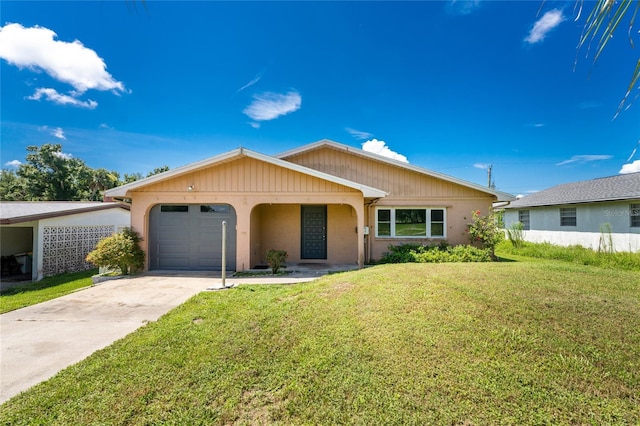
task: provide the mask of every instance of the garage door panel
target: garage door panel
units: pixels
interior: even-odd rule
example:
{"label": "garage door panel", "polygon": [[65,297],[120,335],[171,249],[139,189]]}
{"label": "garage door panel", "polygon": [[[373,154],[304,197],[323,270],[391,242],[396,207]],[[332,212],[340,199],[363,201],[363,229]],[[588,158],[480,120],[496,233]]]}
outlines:
{"label": "garage door panel", "polygon": [[188,257],[177,257],[163,256],[159,258],[159,269],[189,269],[190,266]]}
{"label": "garage door panel", "polygon": [[159,205],[152,207],[150,215],[150,242],[149,247],[150,269],[181,269],[204,270],[220,270],[222,263],[221,255],[222,251],[222,222],[227,221],[227,269],[235,269],[236,235],[236,218],[234,209],[228,205]]}

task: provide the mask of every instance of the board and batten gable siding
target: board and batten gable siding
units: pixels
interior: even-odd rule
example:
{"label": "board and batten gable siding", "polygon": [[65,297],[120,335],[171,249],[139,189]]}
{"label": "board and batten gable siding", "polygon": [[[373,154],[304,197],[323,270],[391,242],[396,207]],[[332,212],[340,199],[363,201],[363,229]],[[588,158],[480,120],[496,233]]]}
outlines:
{"label": "board and batten gable siding", "polygon": [[389,193],[390,198],[418,199],[423,198],[444,198],[448,199],[457,198],[492,198],[491,196],[471,188],[423,174],[397,166],[374,160],[351,153],[327,147],[322,147],[317,149],[283,158],[287,161],[385,191]]}
{"label": "board and batten gable siding", "polygon": [[188,186],[193,186],[193,192],[202,192],[225,193],[233,192],[256,193],[266,192],[273,193],[328,193],[357,192],[357,190],[331,182],[251,158],[247,157],[217,165],[160,182],[138,189],[139,192],[181,192],[187,190]]}

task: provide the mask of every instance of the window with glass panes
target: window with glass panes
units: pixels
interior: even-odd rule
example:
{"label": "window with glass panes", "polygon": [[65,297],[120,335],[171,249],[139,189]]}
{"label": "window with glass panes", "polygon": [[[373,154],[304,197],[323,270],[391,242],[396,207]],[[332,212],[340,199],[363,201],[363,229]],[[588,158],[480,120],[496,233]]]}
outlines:
{"label": "window with glass panes", "polygon": [[405,207],[380,207],[376,209],[376,237],[382,237],[405,238],[445,238],[445,209],[441,208]]}

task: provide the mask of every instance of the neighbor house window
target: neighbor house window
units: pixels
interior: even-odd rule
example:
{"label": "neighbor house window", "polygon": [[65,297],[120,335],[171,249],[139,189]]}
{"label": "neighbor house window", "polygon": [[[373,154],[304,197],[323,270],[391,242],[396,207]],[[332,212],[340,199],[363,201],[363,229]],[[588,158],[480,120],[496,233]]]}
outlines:
{"label": "neighbor house window", "polygon": [[422,238],[435,237],[440,238],[445,237],[445,210],[441,208],[419,208],[415,207],[407,208],[403,207],[401,208],[378,208],[376,211],[376,237],[383,237],[412,238]]}
{"label": "neighbor house window", "polygon": [[573,227],[577,226],[576,208],[560,208],[560,226],[573,226]]}
{"label": "neighbor house window", "polygon": [[631,204],[630,207],[630,226],[633,227],[640,227],[640,204]]}
{"label": "neighbor house window", "polygon": [[530,230],[530,211],[528,210],[519,210],[518,213],[518,219],[521,224],[522,224],[523,228],[523,230]]}

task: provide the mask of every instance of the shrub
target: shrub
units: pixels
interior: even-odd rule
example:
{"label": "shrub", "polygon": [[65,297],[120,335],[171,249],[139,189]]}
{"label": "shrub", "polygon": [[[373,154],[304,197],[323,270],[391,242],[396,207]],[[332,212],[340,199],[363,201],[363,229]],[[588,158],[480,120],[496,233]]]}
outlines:
{"label": "shrub", "polygon": [[283,266],[288,255],[285,250],[277,250],[271,249],[266,252],[266,258],[269,265],[271,266],[272,272],[274,274],[278,273],[279,269]]}
{"label": "shrub", "polygon": [[507,231],[507,235],[509,240],[514,247],[518,248],[522,247],[524,242],[523,233],[524,228],[522,222],[514,222]]}
{"label": "shrub", "polygon": [[122,232],[117,233],[103,239],[98,243],[95,249],[87,255],[85,260],[99,267],[104,267],[112,269],[119,269],[122,275],[127,275],[143,267],[145,258],[145,254],[139,246],[139,242],[142,240],[138,234],[129,228],[125,228]]}
{"label": "shrub", "polygon": [[487,216],[481,216],[479,209],[478,211],[472,212],[472,221],[467,226],[466,231],[468,234],[472,244],[480,244],[482,248],[489,249],[492,257],[495,258],[494,250],[497,244],[504,239],[504,232],[501,228],[500,215],[492,209]]}
{"label": "shrub", "polygon": [[389,252],[384,254],[378,263],[428,263],[459,262],[487,262],[492,260],[490,249],[482,249],[467,245],[450,246],[445,242],[438,245],[431,246],[412,243],[395,246],[389,246]]}

